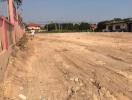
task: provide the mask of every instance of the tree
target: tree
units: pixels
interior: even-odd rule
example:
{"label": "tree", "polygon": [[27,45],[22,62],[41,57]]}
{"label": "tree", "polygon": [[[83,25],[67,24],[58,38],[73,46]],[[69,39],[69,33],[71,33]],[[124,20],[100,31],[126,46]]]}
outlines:
{"label": "tree", "polygon": [[58,24],[56,23],[50,23],[52,24],[47,24],[45,25],[45,29],[47,29],[49,31],[56,31],[58,28]]}
{"label": "tree", "polygon": [[79,29],[80,25],[78,24],[74,24],[74,31],[79,31]]}
{"label": "tree", "polygon": [[86,22],[82,22],[82,23],[77,24],[79,23],[60,23],[62,24],[58,23],[52,23],[45,25],[45,29],[46,29],[51,32],[73,32],[74,31],[75,32],[86,31],[90,30],[90,24]]}
{"label": "tree", "polygon": [[113,21],[122,21],[122,19],[120,18],[114,18]]}
{"label": "tree", "polygon": [[65,23],[61,24],[62,26],[62,30],[67,31],[72,31],[73,29],[73,24],[71,23]]}
{"label": "tree", "polygon": [[79,26],[79,30],[82,31],[86,31],[90,29],[90,24],[82,22]]}
{"label": "tree", "polygon": [[[14,0],[14,2],[16,2],[18,9],[22,4],[23,0]],[[9,0],[0,0],[0,2],[7,1]]]}
{"label": "tree", "polygon": [[13,0],[16,2],[18,9],[22,4],[23,0]]}
{"label": "tree", "polygon": [[97,27],[96,31],[101,31],[106,28],[106,23],[109,21],[101,21],[103,22],[99,22],[97,25]]}

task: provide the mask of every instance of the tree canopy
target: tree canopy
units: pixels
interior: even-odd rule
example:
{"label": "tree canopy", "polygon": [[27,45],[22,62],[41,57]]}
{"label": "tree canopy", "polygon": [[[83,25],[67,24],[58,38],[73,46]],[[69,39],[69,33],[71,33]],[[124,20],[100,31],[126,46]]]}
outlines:
{"label": "tree canopy", "polygon": [[[16,2],[18,9],[22,4],[23,0],[13,0]],[[7,1],[9,0],[0,0],[0,2]]]}
{"label": "tree canopy", "polygon": [[81,23],[54,23],[46,24],[43,28],[47,30],[48,31],[52,31],[61,32],[59,31],[64,32],[73,32],[71,31],[76,32],[80,32],[81,30],[81,32],[85,31],[89,31],[90,29],[90,24],[86,22],[87,23],[83,22]]}
{"label": "tree canopy", "polygon": [[22,4],[22,1],[24,0],[14,0],[16,3],[19,8]]}

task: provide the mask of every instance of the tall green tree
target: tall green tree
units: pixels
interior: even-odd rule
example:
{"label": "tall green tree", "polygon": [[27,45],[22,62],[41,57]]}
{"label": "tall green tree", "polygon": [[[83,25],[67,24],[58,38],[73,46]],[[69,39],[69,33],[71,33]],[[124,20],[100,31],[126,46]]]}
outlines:
{"label": "tall green tree", "polygon": [[90,24],[82,22],[79,27],[79,30],[82,31],[86,31],[90,29]]}
{"label": "tall green tree", "polygon": [[22,4],[23,0],[13,0],[16,2],[18,9]]}
{"label": "tall green tree", "polygon": [[106,23],[109,21],[101,21],[103,22],[99,22],[97,25],[97,27],[96,31],[102,32],[101,31],[106,28]]}
{"label": "tall green tree", "polygon": [[79,29],[80,25],[78,24],[74,24],[74,31],[79,31]]}

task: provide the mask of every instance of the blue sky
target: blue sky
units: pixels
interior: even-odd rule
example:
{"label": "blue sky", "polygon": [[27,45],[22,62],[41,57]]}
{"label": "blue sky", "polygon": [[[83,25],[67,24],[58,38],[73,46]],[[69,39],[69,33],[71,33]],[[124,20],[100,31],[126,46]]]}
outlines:
{"label": "blue sky", "polygon": [[132,0],[23,0],[23,7],[22,5],[24,21],[29,22],[37,22],[41,23],[49,21],[64,22],[71,22],[69,21],[76,22],[84,21],[89,22],[97,22],[103,20],[115,18],[119,18],[117,17],[123,18],[132,17]]}

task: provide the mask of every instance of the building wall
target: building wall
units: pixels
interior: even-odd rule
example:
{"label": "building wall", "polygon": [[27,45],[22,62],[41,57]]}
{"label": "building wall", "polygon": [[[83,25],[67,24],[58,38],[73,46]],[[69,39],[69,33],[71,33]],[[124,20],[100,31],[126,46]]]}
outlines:
{"label": "building wall", "polygon": [[127,31],[127,24],[123,23],[125,24],[117,24],[113,25],[113,30],[116,31],[116,26],[120,26],[120,29],[126,29]]}
{"label": "building wall", "polygon": [[110,31],[111,31],[111,30],[109,30],[109,27],[112,26],[112,32],[113,31],[117,31],[116,26],[120,26],[120,29],[124,29],[127,30],[128,28],[127,24],[125,23],[121,23],[119,24],[107,25],[106,26],[106,31]]}
{"label": "building wall", "polygon": [[36,27],[32,26],[27,28],[30,30],[32,30],[32,29],[36,30],[40,30],[40,27]]}

